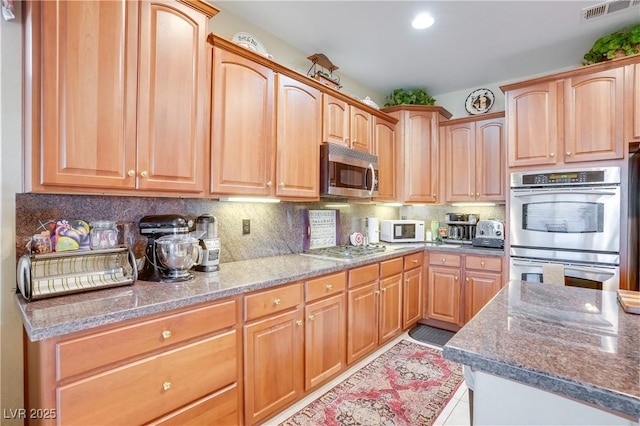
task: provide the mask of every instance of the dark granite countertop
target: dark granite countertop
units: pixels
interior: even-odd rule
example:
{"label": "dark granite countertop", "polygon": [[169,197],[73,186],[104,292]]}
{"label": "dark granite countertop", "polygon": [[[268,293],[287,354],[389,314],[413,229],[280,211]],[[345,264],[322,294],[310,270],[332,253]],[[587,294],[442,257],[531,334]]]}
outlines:
{"label": "dark granite countertop", "polygon": [[20,294],[16,295],[16,300],[20,308],[26,332],[32,342],[121,321],[150,315],[266,288],[315,276],[326,274],[425,250],[449,251],[464,254],[472,253],[495,256],[503,256],[505,251],[479,248],[416,243],[412,244],[388,244],[385,252],[348,261],[333,260],[295,254],[226,263],[222,264],[219,272],[213,273],[193,272],[196,278],[190,282],[172,283],[162,283],[138,281],[133,285],[68,295],[28,302]]}
{"label": "dark granite countertop", "polygon": [[510,281],[490,302],[444,346],[443,357],[488,373],[581,401],[634,418],[640,418],[640,315],[626,314],[618,304],[616,293],[581,288],[514,281]]}

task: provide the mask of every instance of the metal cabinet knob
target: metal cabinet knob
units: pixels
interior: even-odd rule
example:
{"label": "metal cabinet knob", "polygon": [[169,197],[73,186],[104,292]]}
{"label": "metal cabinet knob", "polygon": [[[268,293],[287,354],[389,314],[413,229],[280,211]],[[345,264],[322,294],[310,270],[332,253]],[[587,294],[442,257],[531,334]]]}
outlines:
{"label": "metal cabinet knob", "polygon": [[325,288],[330,291],[331,290],[333,289],[333,285],[331,284],[327,284],[326,283]]}
{"label": "metal cabinet knob", "polygon": [[162,332],[162,336],[164,340],[169,339],[172,335],[171,331],[167,330],[165,330]]}
{"label": "metal cabinet knob", "polygon": [[278,187],[284,187],[285,185],[285,183],[284,182],[280,182],[278,185],[280,186]]}
{"label": "metal cabinet knob", "polygon": [[469,195],[471,198],[473,195],[472,191]]}
{"label": "metal cabinet knob", "polygon": [[170,382],[164,382],[163,385],[163,389],[164,391],[168,391],[172,387],[172,383]]}
{"label": "metal cabinet knob", "polygon": [[311,321],[313,321],[315,318],[316,317],[312,314],[308,316],[308,319]]}
{"label": "metal cabinet knob", "polygon": [[127,173],[128,176],[130,177],[134,177],[136,173],[135,174],[135,170],[131,169],[133,170],[129,170]]}
{"label": "metal cabinet knob", "polygon": [[296,320],[296,324],[297,326],[301,326],[303,323],[303,321],[301,320]]}
{"label": "metal cabinet knob", "polygon": [[455,275],[454,280],[458,281],[460,279],[458,278],[460,277],[456,276]]}
{"label": "metal cabinet knob", "polygon": [[142,171],[140,174],[141,177],[146,178],[147,178],[149,174],[148,171],[144,170],[146,171]]}
{"label": "metal cabinet knob", "polygon": [[567,156],[571,156],[571,151],[567,151],[566,154]]}
{"label": "metal cabinet knob", "polygon": [[271,187],[272,185],[272,181],[268,181],[266,184],[267,187]]}
{"label": "metal cabinet knob", "polygon": [[467,281],[468,283],[469,279],[468,277],[464,279],[466,280],[464,281]]}
{"label": "metal cabinet knob", "polygon": [[555,155],[555,153],[550,153],[550,157],[552,157],[552,159]]}
{"label": "metal cabinet knob", "polygon": [[417,259],[412,259],[412,263],[416,264],[418,262]]}
{"label": "metal cabinet knob", "polygon": [[436,193],[434,193],[433,192],[432,197],[436,197]]}
{"label": "metal cabinet knob", "polygon": [[275,299],[274,300],[274,305],[276,305],[276,306],[281,304],[281,299],[277,298]]}
{"label": "metal cabinet knob", "polygon": [[479,192],[478,193],[477,191],[476,196],[479,196]]}
{"label": "metal cabinet knob", "polygon": [[483,261],[480,262],[481,266],[485,267],[483,266],[485,266],[485,262]]}
{"label": "metal cabinet knob", "polygon": [[446,261],[445,257],[444,259],[443,257],[442,262],[445,263]]}

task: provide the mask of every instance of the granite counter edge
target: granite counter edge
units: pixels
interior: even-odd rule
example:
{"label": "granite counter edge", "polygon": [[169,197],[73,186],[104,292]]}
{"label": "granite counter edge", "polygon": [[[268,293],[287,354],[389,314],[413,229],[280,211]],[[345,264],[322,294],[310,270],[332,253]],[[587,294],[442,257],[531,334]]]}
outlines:
{"label": "granite counter edge", "polygon": [[605,389],[587,384],[574,382],[561,378],[548,375],[543,373],[525,369],[493,359],[487,358],[466,350],[448,345],[443,347],[443,357],[447,359],[496,376],[511,380],[565,397],[571,398],[605,410],[612,411],[637,420],[640,416],[640,399],[608,389]]}

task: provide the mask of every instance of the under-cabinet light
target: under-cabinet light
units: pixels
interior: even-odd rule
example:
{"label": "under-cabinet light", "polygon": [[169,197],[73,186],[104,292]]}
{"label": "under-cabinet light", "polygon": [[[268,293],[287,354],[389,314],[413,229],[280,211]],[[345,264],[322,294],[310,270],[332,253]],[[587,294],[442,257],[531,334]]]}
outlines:
{"label": "under-cabinet light", "polygon": [[498,205],[496,203],[484,202],[461,202],[459,203],[451,203],[452,206],[494,206]]}
{"label": "under-cabinet light", "polygon": [[231,202],[243,202],[264,203],[279,203],[281,199],[273,198],[248,197],[225,197],[219,199],[220,201]]}
{"label": "under-cabinet light", "polygon": [[346,208],[350,207],[350,205],[346,203],[337,204],[325,204],[325,207],[328,208]]}

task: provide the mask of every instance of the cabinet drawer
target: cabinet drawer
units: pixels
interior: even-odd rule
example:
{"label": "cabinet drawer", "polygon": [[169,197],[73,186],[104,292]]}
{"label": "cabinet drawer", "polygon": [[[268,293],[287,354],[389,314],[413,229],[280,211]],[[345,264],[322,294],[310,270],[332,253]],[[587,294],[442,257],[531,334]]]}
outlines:
{"label": "cabinet drawer", "polygon": [[62,342],[56,345],[57,381],[115,362],[120,361],[158,349],[233,326],[236,322],[237,315],[237,299],[217,304],[127,326]]}
{"label": "cabinet drawer", "polygon": [[453,254],[441,252],[435,253],[429,253],[429,265],[436,266],[461,267],[461,256]]}
{"label": "cabinet drawer", "polygon": [[403,270],[403,259],[401,256],[400,258],[394,259],[389,260],[380,262],[380,277],[382,278],[401,273]]}
{"label": "cabinet drawer", "polygon": [[267,315],[283,311],[296,306],[302,302],[302,287],[301,283],[297,283],[264,291],[245,296],[245,308],[246,322]]}
{"label": "cabinet drawer", "polygon": [[185,407],[179,409],[162,418],[149,423],[148,426],[172,426],[195,425],[222,426],[238,424],[238,388],[237,384],[233,384],[211,395],[209,395]]}
{"label": "cabinet drawer", "polygon": [[418,252],[420,253],[416,253],[409,255],[404,256],[404,270],[409,270],[423,265],[424,253],[422,252]]}
{"label": "cabinet drawer", "polygon": [[228,332],[157,355],[57,388],[57,396],[59,407],[58,415],[60,424],[69,425],[117,425],[146,423],[166,413],[177,409],[237,381],[237,350],[238,342],[236,329]]}
{"label": "cabinet drawer", "polygon": [[328,275],[306,281],[305,283],[306,295],[306,301],[311,301],[341,292],[346,288],[346,273],[341,271],[340,273]]}
{"label": "cabinet drawer", "polygon": [[379,263],[369,265],[350,270],[349,273],[349,288],[353,288],[366,283],[370,283],[377,280],[379,275]]}
{"label": "cabinet drawer", "polygon": [[488,257],[470,256],[466,256],[465,267],[468,269],[482,270],[500,272],[502,269],[502,259],[499,257]]}

